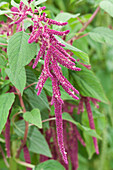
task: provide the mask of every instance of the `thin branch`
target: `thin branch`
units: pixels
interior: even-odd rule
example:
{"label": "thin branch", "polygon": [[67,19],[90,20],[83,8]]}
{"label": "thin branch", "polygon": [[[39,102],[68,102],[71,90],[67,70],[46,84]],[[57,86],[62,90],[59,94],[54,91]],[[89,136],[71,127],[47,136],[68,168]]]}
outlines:
{"label": "thin branch", "polygon": [[97,8],[90,18],[84,25],[80,30],[78,33],[80,33],[84,31],[87,27],[93,20],[99,11],[100,9],[100,7],[97,7]]}
{"label": "thin branch", "polygon": [[55,120],[57,119],[54,117],[52,118],[46,119],[42,121],[43,123],[48,121]]}
{"label": "thin branch", "polygon": [[78,16],[77,19],[84,27],[84,24],[80,18]]}
{"label": "thin branch", "polygon": [[21,165],[29,168],[35,168],[35,165],[27,163],[17,159],[15,159],[16,162]]}
{"label": "thin branch", "polygon": [[0,45],[7,46],[9,44],[0,43]]}
{"label": "thin branch", "polygon": [[38,84],[35,82],[25,87],[24,90],[32,86],[33,85]]}
{"label": "thin branch", "polygon": [[[25,127],[24,138],[22,143],[20,147],[17,151],[16,158],[19,158],[20,153],[23,147],[26,143],[28,131],[29,123],[25,121]],[[19,97],[20,103],[23,109],[23,113],[27,112],[26,111],[24,103],[20,92],[17,88],[16,90]]]}
{"label": "thin branch", "polygon": [[0,151],[2,155],[4,161],[7,167],[9,168],[9,164],[6,158],[3,150],[0,144]]}
{"label": "thin branch", "polygon": [[86,33],[86,34],[80,36],[76,36],[74,40],[76,39],[76,40],[84,37],[88,35],[90,33]]}
{"label": "thin branch", "polygon": [[[87,27],[93,20],[99,11],[100,9],[100,7],[97,7],[97,8],[90,18],[83,26],[77,33],[78,34],[79,34],[84,31]],[[69,40],[68,43],[72,42],[77,39],[82,38],[81,36],[75,36]],[[85,35],[85,34],[84,33],[84,35]]]}

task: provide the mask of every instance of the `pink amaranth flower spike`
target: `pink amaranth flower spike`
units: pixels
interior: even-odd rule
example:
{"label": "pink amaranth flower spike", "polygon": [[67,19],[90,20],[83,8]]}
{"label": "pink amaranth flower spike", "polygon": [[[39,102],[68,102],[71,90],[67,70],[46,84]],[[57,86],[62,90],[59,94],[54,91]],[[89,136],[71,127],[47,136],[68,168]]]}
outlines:
{"label": "pink amaranth flower spike", "polygon": [[55,42],[59,45],[63,47],[65,47],[65,45],[59,42],[54,36],[55,35],[50,35],[50,42],[52,45],[54,41]]}
{"label": "pink amaranth flower spike", "polygon": [[[89,101],[91,100],[87,97],[85,100],[86,109],[88,114],[89,122],[91,129],[95,129],[94,120],[93,121],[93,116],[91,108],[90,103]],[[93,137],[93,140],[95,148],[96,153],[99,154],[98,146],[96,137]]]}
{"label": "pink amaranth flower spike", "polygon": [[37,56],[33,65],[33,69],[37,66],[38,62],[41,57],[41,56],[45,55],[46,45],[47,45],[46,41],[44,41],[39,51]]}
{"label": "pink amaranth flower spike", "polygon": [[94,98],[90,98],[90,99],[96,107],[97,108],[99,108],[99,104],[98,106],[97,102],[102,102],[99,100]]}
{"label": "pink amaranth flower spike", "polygon": [[[90,104],[90,100],[91,101],[97,106],[97,103],[95,102],[100,102],[100,100],[94,98],[88,97],[84,97],[82,95],[78,106],[78,112],[76,113],[81,114],[79,113],[84,111],[83,103],[85,103],[86,108],[88,115],[89,120],[90,128],[95,130],[94,119],[93,121],[93,116]],[[93,137],[93,141],[95,148],[96,154],[100,154],[99,153],[98,145],[96,137]]]}
{"label": "pink amaranth flower spike", "polygon": [[68,144],[69,146],[69,153],[72,164],[72,168],[73,170],[77,170],[78,168],[78,143],[75,131],[74,130],[72,123],[70,123],[71,127],[72,127],[70,132],[70,136]]}
{"label": "pink amaranth flower spike", "polygon": [[59,146],[63,159],[66,164],[68,164],[67,156],[67,152],[66,154],[63,141],[63,132],[62,117],[62,104],[58,102],[58,101],[54,96],[53,101],[54,99],[55,111],[56,120],[57,134],[58,142]]}
{"label": "pink amaranth flower spike", "polygon": [[54,75],[52,78],[52,80],[53,94],[54,98],[56,98],[59,102],[59,103],[63,104],[63,100],[61,99],[61,95],[58,83],[58,81]]}
{"label": "pink amaranth flower spike", "polygon": [[40,94],[45,83],[49,76],[47,75],[46,71],[43,70],[39,79],[38,83],[36,87],[36,90],[38,87],[38,91],[37,95],[41,95]]}
{"label": "pink amaranth flower spike", "polygon": [[[5,137],[6,147],[7,157],[10,158],[11,157],[10,144],[10,122],[9,117],[8,117],[5,127],[6,127],[5,130]],[[11,112],[11,111],[10,110],[10,112]]]}
{"label": "pink amaranth flower spike", "polygon": [[76,126],[76,125],[73,126],[76,128],[74,128],[76,135],[77,138],[84,147],[86,146],[86,145],[79,132]]}
{"label": "pink amaranth flower spike", "polygon": [[[30,164],[31,163],[30,154],[28,149],[26,145],[23,147],[24,156],[25,162]],[[32,170],[32,168],[27,168],[27,170]]]}
{"label": "pink amaranth flower spike", "polygon": [[80,112],[84,112],[84,108],[83,103],[84,102],[82,97],[81,97],[78,107],[77,115],[78,114],[80,114]]}
{"label": "pink amaranth flower spike", "polygon": [[61,68],[58,64],[58,63],[69,69],[76,71],[80,71],[82,69],[75,67],[75,61],[77,61],[65,51],[62,47],[66,46],[60,42],[56,39],[54,35],[64,36],[69,33],[69,30],[63,31],[57,31],[52,29],[51,30],[49,25],[50,25],[54,24],[59,26],[63,26],[67,24],[67,22],[61,23],[48,18],[46,18],[46,14],[44,12],[41,16],[41,14],[33,18],[32,16],[32,21],[34,22],[34,26],[33,26],[31,35],[28,41],[28,43],[37,42],[35,43],[39,42],[41,47],[35,60],[33,67],[34,68],[36,67],[40,58],[44,59],[44,66],[36,88],[38,91],[37,95],[41,95],[40,94],[45,83],[49,77],[52,81],[53,94],[51,104],[54,104],[55,108],[56,123],[58,140],[58,144],[63,158],[66,164],[68,163],[63,142],[63,137],[62,116],[62,108],[63,100],[61,99],[60,86],[61,85],[66,92],[76,100],[80,99],[74,94],[80,94],[63,75],[61,69]]}
{"label": "pink amaranth flower spike", "polygon": [[52,43],[53,46],[58,50],[66,57],[73,62],[77,61],[75,60],[77,59],[75,59],[68,54],[60,45],[56,43]]}

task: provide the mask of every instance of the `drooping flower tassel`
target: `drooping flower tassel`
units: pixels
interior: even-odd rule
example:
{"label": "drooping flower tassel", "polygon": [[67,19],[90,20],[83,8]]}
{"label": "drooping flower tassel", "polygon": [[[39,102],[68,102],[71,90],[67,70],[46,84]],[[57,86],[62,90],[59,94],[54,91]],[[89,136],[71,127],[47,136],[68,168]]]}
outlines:
{"label": "drooping flower tassel", "polygon": [[[93,116],[90,104],[89,100],[90,102],[90,100],[87,96],[85,99],[85,104],[88,115],[89,120],[90,128],[95,130],[94,119],[93,121]],[[96,137],[93,137],[93,141],[95,148],[96,154],[100,154],[99,153],[98,145]]]}
{"label": "drooping flower tassel", "polygon": [[7,157],[10,158],[11,157],[10,144],[10,122],[9,117],[8,117],[5,127],[5,137],[6,147]]}
{"label": "drooping flower tassel", "polygon": [[[28,149],[26,145],[23,147],[24,156],[25,162],[30,164],[31,163],[30,154]],[[27,170],[32,170],[32,168],[28,168],[27,166]]]}
{"label": "drooping flower tassel", "polygon": [[62,156],[65,163],[68,164],[67,155],[67,153],[65,151],[63,139],[63,130],[62,115],[62,104],[58,102],[56,98],[54,98],[55,113],[56,121],[57,135],[58,143]]}

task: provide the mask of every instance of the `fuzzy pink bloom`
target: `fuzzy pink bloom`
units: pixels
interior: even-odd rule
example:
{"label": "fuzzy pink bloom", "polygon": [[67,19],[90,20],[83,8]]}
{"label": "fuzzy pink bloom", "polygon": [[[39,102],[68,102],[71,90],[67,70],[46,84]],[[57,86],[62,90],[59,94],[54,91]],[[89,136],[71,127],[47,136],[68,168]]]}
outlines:
{"label": "fuzzy pink bloom", "polygon": [[78,98],[71,90],[70,92],[70,89],[61,83],[62,86],[65,91],[76,100],[79,100],[79,96]]}
{"label": "fuzzy pink bloom", "polygon": [[61,95],[59,86],[58,81],[55,76],[53,77],[52,78],[52,85],[53,91],[53,95],[59,102],[59,103],[63,104],[63,100],[61,99]]}
{"label": "fuzzy pink bloom", "polygon": [[38,94],[39,96],[45,83],[49,76],[47,75],[46,71],[43,70],[39,79],[38,84],[37,83],[36,90],[38,88],[37,96]]}
{"label": "fuzzy pink bloom", "polygon": [[18,24],[22,22],[26,17],[27,16],[23,14],[18,20],[14,22],[14,24]]}
{"label": "fuzzy pink bloom", "polygon": [[47,45],[46,41],[45,40],[41,47],[39,51],[37,56],[33,65],[33,70],[37,65],[39,60],[45,53],[46,48],[45,43]]}
{"label": "fuzzy pink bloom", "polygon": [[7,157],[10,158],[11,157],[10,144],[10,122],[9,117],[8,117],[5,127],[5,137],[6,147]]}
{"label": "fuzzy pink bloom", "polygon": [[39,10],[42,11],[40,10],[45,10],[46,8],[46,6],[42,6],[44,7],[40,7]]}
{"label": "fuzzy pink bloom", "polygon": [[11,11],[14,12],[19,12],[18,8],[16,7],[11,7]]}
{"label": "fuzzy pink bloom", "polygon": [[21,1],[20,0],[19,10],[21,11],[24,5],[25,4]]}
{"label": "fuzzy pink bloom", "polygon": [[70,133],[69,137],[70,136],[68,143],[69,147],[69,154],[71,159],[72,165],[72,170],[77,170],[78,168],[78,142],[76,136],[76,134],[73,127],[72,123],[69,124],[72,125],[72,126]]}
{"label": "fuzzy pink bloom", "polygon": [[57,49],[53,46],[51,46],[52,51],[53,55],[53,57],[54,55],[56,60],[57,58],[58,62],[61,61],[65,63],[61,65],[65,65],[68,66],[66,65],[75,66],[75,63],[71,61],[71,60],[66,57],[64,56],[66,55],[64,55]]}
{"label": "fuzzy pink bloom", "polygon": [[78,90],[75,89],[68,80],[64,77],[60,71],[60,70],[57,63],[53,58],[51,61],[52,62],[52,66],[54,73],[61,84],[62,86],[62,83],[64,87],[65,86],[72,90],[76,93],[79,94]]}
{"label": "fuzzy pink bloom", "polygon": [[55,46],[53,42],[53,47],[54,45],[56,49],[57,49],[70,60],[73,62],[77,61],[75,60],[77,59],[75,59],[68,54],[59,44],[55,44]]}
{"label": "fuzzy pink bloom", "polygon": [[83,100],[82,96],[81,98],[78,106],[78,109],[77,114],[80,114],[80,112],[84,112]]}
{"label": "fuzzy pink bloom", "polygon": [[[36,41],[42,33],[42,27],[39,27],[38,31],[34,34],[31,34],[30,39],[29,37],[28,43],[32,43]],[[35,31],[34,30],[34,32],[35,32]]]}
{"label": "fuzzy pink bloom", "polygon": [[76,134],[77,139],[79,140],[81,144],[85,147],[86,145],[79,132],[75,124],[74,126],[74,130]]}
{"label": "fuzzy pink bloom", "polygon": [[48,28],[46,24],[44,28],[46,33],[51,34],[62,36],[67,34],[71,31],[68,30],[64,31],[58,31],[51,29]]}
{"label": "fuzzy pink bloom", "polygon": [[87,65],[82,63],[79,63],[82,65],[86,67],[86,68],[90,70],[91,69],[91,65]]}
{"label": "fuzzy pink bloom", "polygon": [[97,102],[102,102],[99,100],[94,98],[90,98],[90,99],[97,108],[99,108],[99,104],[98,106]]}
{"label": "fuzzy pink bloom", "polygon": [[65,45],[59,42],[54,36],[55,35],[50,35],[50,43],[56,42],[57,44],[63,47],[65,47]]}
{"label": "fuzzy pink bloom", "polygon": [[67,156],[67,152],[66,154],[63,141],[63,132],[62,117],[62,104],[58,102],[58,101],[55,97],[54,99],[55,111],[56,123],[57,133],[58,143],[62,156],[65,163],[68,164]]}
{"label": "fuzzy pink bloom", "polygon": [[[30,164],[31,163],[30,154],[28,149],[26,145],[23,147],[24,156],[25,162]],[[27,170],[32,170],[32,168],[28,168],[27,166]]]}
{"label": "fuzzy pink bloom", "polygon": [[[63,31],[57,31],[49,28],[48,25],[54,24],[59,26],[63,26],[67,24],[67,22],[61,23],[48,18],[46,18],[46,14],[44,12],[43,14],[38,16],[37,19],[33,18],[32,17],[32,21],[35,23],[34,24],[31,35],[28,41],[28,43],[36,42],[40,41],[41,45],[42,44],[37,56],[33,65],[34,69],[37,65],[40,58],[41,56],[44,60],[44,67],[43,69],[37,85],[36,90],[38,87],[38,91],[37,96],[41,93],[43,87],[48,77],[50,77],[52,81],[53,94],[51,104],[54,104],[55,108],[56,123],[57,131],[57,135],[59,147],[63,158],[65,163],[67,164],[68,163],[63,142],[63,135],[62,116],[62,107],[63,101],[61,98],[60,88],[59,85],[61,85],[65,91],[75,99],[77,100],[79,99],[75,94],[79,93],[63,75],[60,66],[57,64],[59,63],[71,70],[79,71],[82,69],[75,67],[75,62],[76,60],[69,55],[62,47],[65,47],[65,45],[59,42],[54,36],[55,35],[65,36],[65,35],[69,33],[69,30]],[[45,21],[47,25],[43,25]],[[43,23],[40,22],[43,21]]]}
{"label": "fuzzy pink bloom", "polygon": [[[88,114],[89,121],[90,127],[91,129],[95,129],[94,120],[93,121],[93,116],[91,108],[90,103],[89,101],[91,100],[87,97],[85,100],[86,109]],[[93,137],[93,140],[95,148],[96,153],[99,154],[98,144],[97,141],[96,137]]]}
{"label": "fuzzy pink bloom", "polygon": [[51,75],[49,67],[50,65],[49,66],[51,55],[51,49],[49,48],[45,57],[44,62],[44,70],[48,73],[46,74],[50,77],[52,77],[52,75]]}

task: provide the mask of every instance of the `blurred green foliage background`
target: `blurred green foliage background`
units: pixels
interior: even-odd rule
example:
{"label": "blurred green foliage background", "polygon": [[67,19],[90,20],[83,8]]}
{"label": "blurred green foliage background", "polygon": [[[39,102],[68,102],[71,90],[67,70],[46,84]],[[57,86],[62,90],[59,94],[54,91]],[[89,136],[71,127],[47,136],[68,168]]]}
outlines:
{"label": "blurred green foliage background", "polygon": [[[92,40],[89,35],[80,39],[74,41],[74,46],[80,49],[88,54],[92,68],[92,69],[95,73],[99,79],[102,85],[106,95],[109,100],[109,105],[101,103],[100,106],[99,111],[105,115],[106,119],[106,126],[104,130],[102,135],[102,139],[99,143],[100,149],[100,153],[99,157],[94,155],[90,160],[88,160],[88,156],[83,153],[84,151],[79,146],[79,170],[113,170],[113,45],[111,46],[107,44],[102,44]],[[90,17],[95,10],[101,0],[48,0],[43,4],[47,7],[46,9],[46,13],[47,13],[49,17],[54,18],[60,11],[67,12],[74,14],[80,13],[80,18],[83,22],[87,22]],[[113,29],[113,18],[111,17],[101,9],[91,24],[88,26],[84,32],[84,34],[91,31],[94,28],[102,26],[107,27],[111,29]],[[67,42],[69,38],[74,36],[80,29],[82,25],[77,19],[73,19],[73,23],[71,19],[70,21],[69,19],[69,26],[67,26],[71,31],[70,35],[68,36],[71,36],[66,38]],[[0,16],[0,20],[2,20],[6,21],[6,17],[4,16]],[[9,3],[11,7],[11,5],[9,0],[1,0],[0,2],[4,1]],[[2,160],[0,163],[0,170],[2,166]],[[18,0],[14,0],[18,3],[20,1]],[[100,121],[100,125],[101,127],[101,123]]]}

